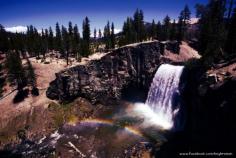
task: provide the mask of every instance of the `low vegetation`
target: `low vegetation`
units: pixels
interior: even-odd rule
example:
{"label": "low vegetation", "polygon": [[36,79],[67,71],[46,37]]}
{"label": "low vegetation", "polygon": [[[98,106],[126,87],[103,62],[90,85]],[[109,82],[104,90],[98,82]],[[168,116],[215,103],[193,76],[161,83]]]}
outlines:
{"label": "low vegetation", "polygon": [[88,117],[92,117],[94,108],[86,100],[82,99],[78,99],[74,102],[69,104],[60,104],[53,102],[50,103],[46,109],[39,107],[33,107],[30,111],[22,113],[10,119],[8,125],[0,129],[0,150],[5,144],[9,143],[15,143],[19,142],[23,135],[29,139],[34,140],[43,135],[47,135],[60,128],[63,124],[68,123],[69,125],[73,125],[79,121]]}

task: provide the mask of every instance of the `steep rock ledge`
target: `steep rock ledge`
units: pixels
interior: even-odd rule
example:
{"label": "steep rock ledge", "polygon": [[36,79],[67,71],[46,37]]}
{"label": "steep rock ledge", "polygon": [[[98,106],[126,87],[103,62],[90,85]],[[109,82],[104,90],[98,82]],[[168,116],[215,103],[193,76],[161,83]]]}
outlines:
{"label": "steep rock ledge", "polygon": [[[161,50],[160,42],[156,41],[151,42],[139,43],[125,46],[115,50],[102,57],[100,60],[93,60],[85,65],[80,65],[67,69],[56,74],[56,80],[51,82],[46,94],[51,99],[56,99],[61,101],[65,101],[73,99],[79,96],[85,97],[93,102],[93,103],[119,99],[121,95],[121,90],[130,84],[134,84],[148,88],[157,69],[160,64],[165,63],[171,63],[175,61],[167,60],[164,57],[165,51]],[[176,48],[176,46],[168,46],[169,49]],[[171,45],[175,45],[177,44],[172,42]],[[171,50],[169,51],[176,52],[175,50]],[[169,45],[171,43],[166,43]]]}

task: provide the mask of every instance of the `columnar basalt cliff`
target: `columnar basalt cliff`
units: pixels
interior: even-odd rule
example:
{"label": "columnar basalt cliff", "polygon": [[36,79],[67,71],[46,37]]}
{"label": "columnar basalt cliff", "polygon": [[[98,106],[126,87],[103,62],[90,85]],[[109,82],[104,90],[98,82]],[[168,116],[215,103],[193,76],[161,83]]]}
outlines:
{"label": "columnar basalt cliff", "polygon": [[109,99],[119,99],[121,95],[121,90],[130,84],[135,84],[148,88],[157,69],[160,64],[168,62],[169,63],[175,61],[165,60],[164,57],[164,51],[161,51],[160,46],[160,42],[156,41],[148,42],[136,44],[129,45],[115,50],[109,53],[104,56],[99,60],[93,60],[88,63],[84,65],[79,65],[65,70],[61,72],[56,74],[56,80],[52,81],[47,91],[47,97],[52,99],[56,99],[62,101],[73,99],[79,96],[85,97],[93,102],[93,103],[106,101]]}

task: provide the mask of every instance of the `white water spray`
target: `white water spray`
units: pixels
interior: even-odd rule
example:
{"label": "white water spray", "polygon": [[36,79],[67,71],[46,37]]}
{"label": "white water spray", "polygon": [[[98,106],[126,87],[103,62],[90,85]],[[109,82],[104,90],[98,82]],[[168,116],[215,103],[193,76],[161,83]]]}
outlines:
{"label": "white water spray", "polygon": [[145,119],[145,124],[152,125],[156,125],[161,127],[164,129],[171,129],[174,125],[174,119],[175,117],[178,113],[180,109],[180,104],[179,100],[180,96],[179,88],[180,78],[182,74],[184,67],[182,66],[175,66],[167,64],[162,64],[159,68],[156,73],[150,88],[149,91],[147,99],[145,105],[143,104],[136,104],[135,109],[135,111],[143,115]]}

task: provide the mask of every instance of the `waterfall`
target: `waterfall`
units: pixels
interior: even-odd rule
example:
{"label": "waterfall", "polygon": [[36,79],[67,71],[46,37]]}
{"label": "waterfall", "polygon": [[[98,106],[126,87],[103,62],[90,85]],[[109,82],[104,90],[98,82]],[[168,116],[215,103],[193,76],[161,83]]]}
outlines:
{"label": "waterfall", "polygon": [[149,90],[148,96],[145,104],[149,106],[156,114],[161,120],[166,122],[171,128],[174,124],[174,118],[177,114],[180,108],[179,95],[180,95],[179,88],[180,78],[184,68],[183,66],[175,66],[167,64],[164,64],[159,67],[153,79],[153,81]]}
{"label": "waterfall", "polygon": [[139,104],[141,103],[136,104],[135,108],[136,112],[143,115],[146,121],[145,122],[146,125],[157,125],[163,128],[164,129],[173,129],[173,128],[177,129],[179,128],[181,124],[178,117],[179,117],[181,103],[180,98],[180,92],[179,88],[180,80],[184,67],[185,66],[177,66],[166,64],[162,64],[157,71],[153,79],[153,81],[149,90],[147,99],[145,104]]}

